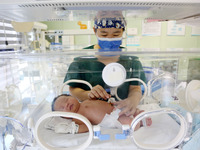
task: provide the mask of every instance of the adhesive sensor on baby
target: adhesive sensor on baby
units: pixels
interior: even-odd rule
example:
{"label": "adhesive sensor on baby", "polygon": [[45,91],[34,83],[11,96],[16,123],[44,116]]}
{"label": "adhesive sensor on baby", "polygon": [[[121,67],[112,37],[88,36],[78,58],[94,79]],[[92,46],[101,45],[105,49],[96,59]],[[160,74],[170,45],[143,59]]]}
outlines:
{"label": "adhesive sensor on baby", "polygon": [[107,85],[112,87],[116,87],[120,85],[125,81],[126,77],[126,71],[125,69],[121,64],[117,63],[111,63],[107,65],[106,65],[103,70],[102,75],[102,77],[104,81]]}

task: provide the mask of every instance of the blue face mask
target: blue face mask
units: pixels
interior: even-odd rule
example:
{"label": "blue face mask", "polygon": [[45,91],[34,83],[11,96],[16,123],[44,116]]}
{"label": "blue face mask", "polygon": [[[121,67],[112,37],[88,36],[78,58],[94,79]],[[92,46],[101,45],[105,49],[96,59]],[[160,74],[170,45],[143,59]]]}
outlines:
{"label": "blue face mask", "polygon": [[103,38],[97,37],[98,41],[98,43],[101,48],[99,51],[102,52],[117,51],[121,51],[121,49],[119,48],[122,43],[122,37],[118,38]]}

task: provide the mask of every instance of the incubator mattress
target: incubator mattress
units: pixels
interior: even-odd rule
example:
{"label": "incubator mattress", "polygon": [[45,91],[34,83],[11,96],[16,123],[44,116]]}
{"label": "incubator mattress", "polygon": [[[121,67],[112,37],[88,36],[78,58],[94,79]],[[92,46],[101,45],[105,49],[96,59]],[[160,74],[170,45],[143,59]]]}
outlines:
{"label": "incubator mattress", "polygon": [[[152,116],[152,125],[149,127],[143,127],[138,130],[134,133],[135,138],[142,141],[147,144],[162,144],[167,143],[173,139],[177,134],[179,130],[179,124],[168,115],[166,114],[161,114],[163,115],[158,115]],[[59,147],[68,147],[83,144],[88,137],[88,133],[76,134],[75,135],[71,134],[56,134],[53,130],[49,130],[45,128],[44,129],[44,125],[41,125],[39,129],[40,131],[40,136],[44,138],[47,143],[52,146]],[[100,141],[98,139],[94,139],[87,149],[89,150],[91,149],[95,150],[100,149],[107,150],[120,149],[129,150],[127,149],[135,150],[139,150],[130,138],[122,140],[116,140],[115,138],[115,134],[118,133],[122,133],[122,129],[103,129],[102,127],[101,132],[103,134],[110,134],[110,140]],[[141,106],[141,109],[148,110],[154,109],[159,107],[155,104],[156,105],[146,105]],[[45,122],[42,123],[45,124]]]}

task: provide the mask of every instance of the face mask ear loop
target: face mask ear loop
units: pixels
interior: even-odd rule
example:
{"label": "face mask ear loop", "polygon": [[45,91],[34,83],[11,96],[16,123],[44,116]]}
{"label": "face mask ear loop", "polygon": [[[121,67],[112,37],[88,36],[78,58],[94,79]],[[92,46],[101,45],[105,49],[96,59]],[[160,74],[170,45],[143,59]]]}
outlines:
{"label": "face mask ear loop", "polygon": [[101,50],[101,48],[99,44],[99,36],[97,35],[97,31],[96,34],[95,34],[97,39],[99,48],[98,49],[100,48]]}
{"label": "face mask ear loop", "polygon": [[98,33],[95,34],[97,39],[98,41],[100,37],[96,34]]}
{"label": "face mask ear loop", "polygon": [[127,39],[128,35],[127,32],[124,31],[122,35],[122,40],[125,39]]}

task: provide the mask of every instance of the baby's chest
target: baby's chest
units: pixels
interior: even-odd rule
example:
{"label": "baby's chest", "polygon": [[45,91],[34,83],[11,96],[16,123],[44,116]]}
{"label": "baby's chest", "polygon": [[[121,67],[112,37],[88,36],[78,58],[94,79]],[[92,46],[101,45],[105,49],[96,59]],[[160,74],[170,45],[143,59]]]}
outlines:
{"label": "baby's chest", "polygon": [[98,124],[102,121],[104,117],[107,112],[103,109],[99,109],[93,108],[87,107],[89,108],[85,109],[84,115],[85,114],[84,116],[93,124]]}

